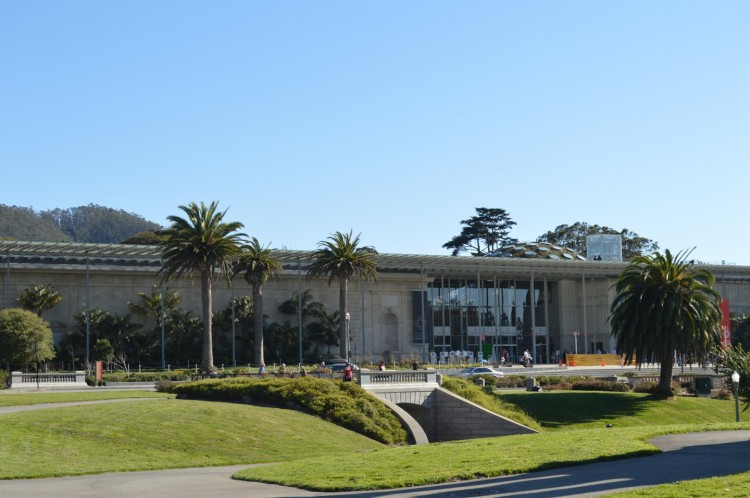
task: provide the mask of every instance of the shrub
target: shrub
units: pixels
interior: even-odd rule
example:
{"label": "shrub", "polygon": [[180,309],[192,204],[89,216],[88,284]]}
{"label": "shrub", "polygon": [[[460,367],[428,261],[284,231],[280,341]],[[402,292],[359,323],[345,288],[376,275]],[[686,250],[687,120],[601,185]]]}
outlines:
{"label": "shrub", "polygon": [[628,384],[598,379],[586,379],[584,380],[579,380],[572,383],[572,389],[575,390],[596,391],[619,392],[626,392],[631,390]]}
{"label": "shrub", "polygon": [[502,388],[521,388],[525,387],[525,377],[516,375],[509,375],[495,380],[495,387]]}
{"label": "shrub", "polygon": [[733,399],[733,393],[731,389],[726,387],[723,387],[712,396],[715,398],[725,400],[729,400]]}
{"label": "shrub", "polygon": [[8,386],[9,376],[8,372],[4,370],[0,370],[0,389],[6,389]]}
{"label": "shrub", "polygon": [[386,405],[354,383],[323,379],[308,376],[295,378],[281,377],[209,379],[172,386],[171,391],[181,397],[238,402],[243,401],[301,410],[386,444],[404,444],[407,440],[407,436],[399,421]]}
{"label": "shrub", "polygon": [[184,381],[190,379],[190,374],[183,370],[175,370],[172,371],[138,372],[114,371],[103,374],[102,380],[106,382],[154,382],[166,380],[173,381]]}
{"label": "shrub", "polygon": [[634,392],[641,393],[653,393],[659,383],[652,381],[646,381],[638,384],[633,388]]}

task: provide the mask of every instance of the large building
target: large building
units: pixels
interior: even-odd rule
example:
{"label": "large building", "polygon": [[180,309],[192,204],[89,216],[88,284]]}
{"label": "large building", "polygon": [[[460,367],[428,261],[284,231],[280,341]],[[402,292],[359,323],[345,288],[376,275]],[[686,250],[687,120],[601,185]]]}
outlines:
{"label": "large building", "polygon": [[[505,348],[513,360],[527,348],[540,361],[549,361],[557,350],[582,353],[610,352],[613,346],[608,322],[614,282],[627,263],[584,259],[573,251],[552,245],[531,243],[513,246],[489,258],[420,255],[380,254],[377,260],[380,279],[375,283],[352,280],[349,287],[350,338],[353,357],[368,359],[418,357],[424,360],[449,359],[459,351],[496,357]],[[0,241],[2,308],[13,307],[20,292],[36,284],[51,284],[64,296],[61,302],[43,315],[51,324],[57,341],[74,325],[74,317],[86,308],[128,314],[128,302],[137,301],[139,292],[149,293],[160,281],[161,254],[155,246],[112,244],[55,243]],[[272,320],[282,320],[275,307],[301,290],[310,289],[316,301],[322,302],[329,311],[338,309],[338,285],[329,286],[326,280],[307,280],[305,269],[311,260],[312,251],[275,250],[273,255],[282,261],[286,273],[264,285],[264,312]],[[730,304],[731,313],[750,313],[750,267],[727,265],[705,265],[717,278],[716,288]],[[181,294],[183,308],[194,310],[200,317],[201,297],[199,281],[184,279],[168,283]],[[214,310],[226,307],[232,296],[253,294],[244,278],[236,278],[230,288],[218,283],[214,290]]]}

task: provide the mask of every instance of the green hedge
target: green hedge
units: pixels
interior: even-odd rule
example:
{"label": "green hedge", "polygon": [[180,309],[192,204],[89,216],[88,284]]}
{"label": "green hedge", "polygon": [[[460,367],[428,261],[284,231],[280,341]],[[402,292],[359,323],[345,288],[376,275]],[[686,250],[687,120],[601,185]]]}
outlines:
{"label": "green hedge", "polygon": [[102,382],[154,382],[167,380],[172,381],[181,381],[190,380],[190,373],[183,370],[175,370],[171,371],[141,372],[131,372],[119,371],[104,373],[102,377]]}
{"label": "green hedge", "polygon": [[572,387],[573,390],[599,391],[618,392],[626,392],[630,391],[630,387],[627,383],[614,382],[606,380],[594,379],[586,379],[573,382]]}
{"label": "green hedge", "polygon": [[170,391],[181,396],[197,399],[265,404],[285,408],[301,410],[386,444],[403,444],[407,442],[407,434],[394,414],[381,402],[354,383],[323,379],[308,376],[296,378],[281,377],[208,379],[171,386]]}
{"label": "green hedge", "polygon": [[9,376],[8,372],[4,370],[0,370],[0,389],[6,389]]}

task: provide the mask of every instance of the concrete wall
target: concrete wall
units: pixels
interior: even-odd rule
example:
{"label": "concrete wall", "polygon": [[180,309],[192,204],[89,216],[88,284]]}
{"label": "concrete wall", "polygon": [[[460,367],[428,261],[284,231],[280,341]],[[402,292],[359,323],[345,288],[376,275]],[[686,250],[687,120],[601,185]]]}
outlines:
{"label": "concrete wall", "polygon": [[441,441],[468,439],[535,433],[534,430],[498,415],[456,395],[442,388],[438,388],[434,392],[435,400],[433,408],[435,415],[435,432]]}

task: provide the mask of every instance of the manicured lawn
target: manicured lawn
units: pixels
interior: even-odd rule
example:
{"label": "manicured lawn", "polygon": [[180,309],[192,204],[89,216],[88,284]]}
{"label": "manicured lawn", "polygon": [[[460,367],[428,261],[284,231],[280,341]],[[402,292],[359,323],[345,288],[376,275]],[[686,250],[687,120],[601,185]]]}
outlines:
{"label": "manicured lawn", "polygon": [[[737,428],[735,423],[727,424],[707,424],[631,427],[616,429],[592,429],[585,431],[552,431],[541,434],[512,436],[386,449],[360,455],[353,459],[350,455],[333,455],[325,457],[325,462],[319,459],[308,459],[246,469],[235,474],[235,478],[273,483],[321,491],[382,489],[448,482],[460,479],[468,479],[521,473],[605,460],[641,456],[659,452],[657,448],[645,441],[650,438],[662,434],[708,430],[727,430]],[[740,424],[746,430],[750,425]]]}
{"label": "manicured lawn", "polygon": [[653,401],[649,395],[640,393],[621,393],[574,391],[550,391],[546,392],[507,392],[499,394],[502,400],[517,405],[546,428],[555,429],[586,429],[604,427],[608,422],[617,427],[627,427],[631,426],[731,422],[735,417],[734,401],[692,397],[679,397],[669,401]]}
{"label": "manicured lawn", "polygon": [[16,393],[5,391],[0,391],[0,407],[7,406],[31,405],[35,404],[102,400],[128,398],[175,398],[172,394],[133,390],[133,391],[124,390],[122,391],[98,391],[76,392],[53,392],[31,393]]}
{"label": "manicured lawn", "polygon": [[[516,404],[541,422],[542,426],[557,429],[543,434],[505,437],[384,450],[359,457],[345,466],[334,461],[323,470],[310,461],[300,461],[242,471],[234,477],[326,491],[340,490],[379,489],[526,472],[560,466],[586,463],[605,459],[624,458],[658,452],[657,448],[644,441],[652,436],[666,433],[734,429],[734,404],[728,401],[688,397],[679,397],[671,401],[654,401],[646,394],[568,391],[551,391],[538,393],[515,392],[501,395],[502,400]],[[614,428],[604,428],[610,422]],[[740,424],[743,429],[749,424]],[[585,438],[580,429],[585,429]]]}
{"label": "manicured lawn", "polygon": [[[511,474],[591,462],[651,454],[659,451],[645,440],[661,434],[707,430],[749,429],[749,423],[734,424],[733,402],[695,398],[678,398],[673,401],[653,401],[646,395],[627,393],[575,392],[510,393],[500,396],[541,420],[543,426],[555,429],[538,434],[391,448],[297,411],[238,404],[177,400],[170,395],[137,391],[78,393],[0,394],[0,404],[28,404],[113,398],[154,396],[153,400],[47,409],[16,414],[0,414],[0,452],[3,456],[0,478],[45,477],[116,471],[129,471],[184,467],[283,462],[242,470],[236,477],[324,491],[382,489]],[[654,488],[621,496],[745,496],[750,482],[750,473],[710,480]],[[603,428],[609,422],[614,428]]]}
{"label": "manicured lawn", "polygon": [[383,447],[379,443],[316,418],[296,411],[226,403],[165,399],[156,399],[120,403],[44,409],[15,414],[0,414],[0,454],[3,462],[0,466],[0,479],[61,476],[116,471],[128,471],[286,461],[312,456],[325,457],[334,454],[350,454],[355,451],[370,451]]}
{"label": "manicured lawn", "polygon": [[750,472],[727,476],[696,480],[691,480],[651,487],[625,492],[606,495],[611,498],[633,498],[637,497],[660,498],[674,498],[699,497],[712,498],[718,496],[724,498],[746,498],[750,493]]}

